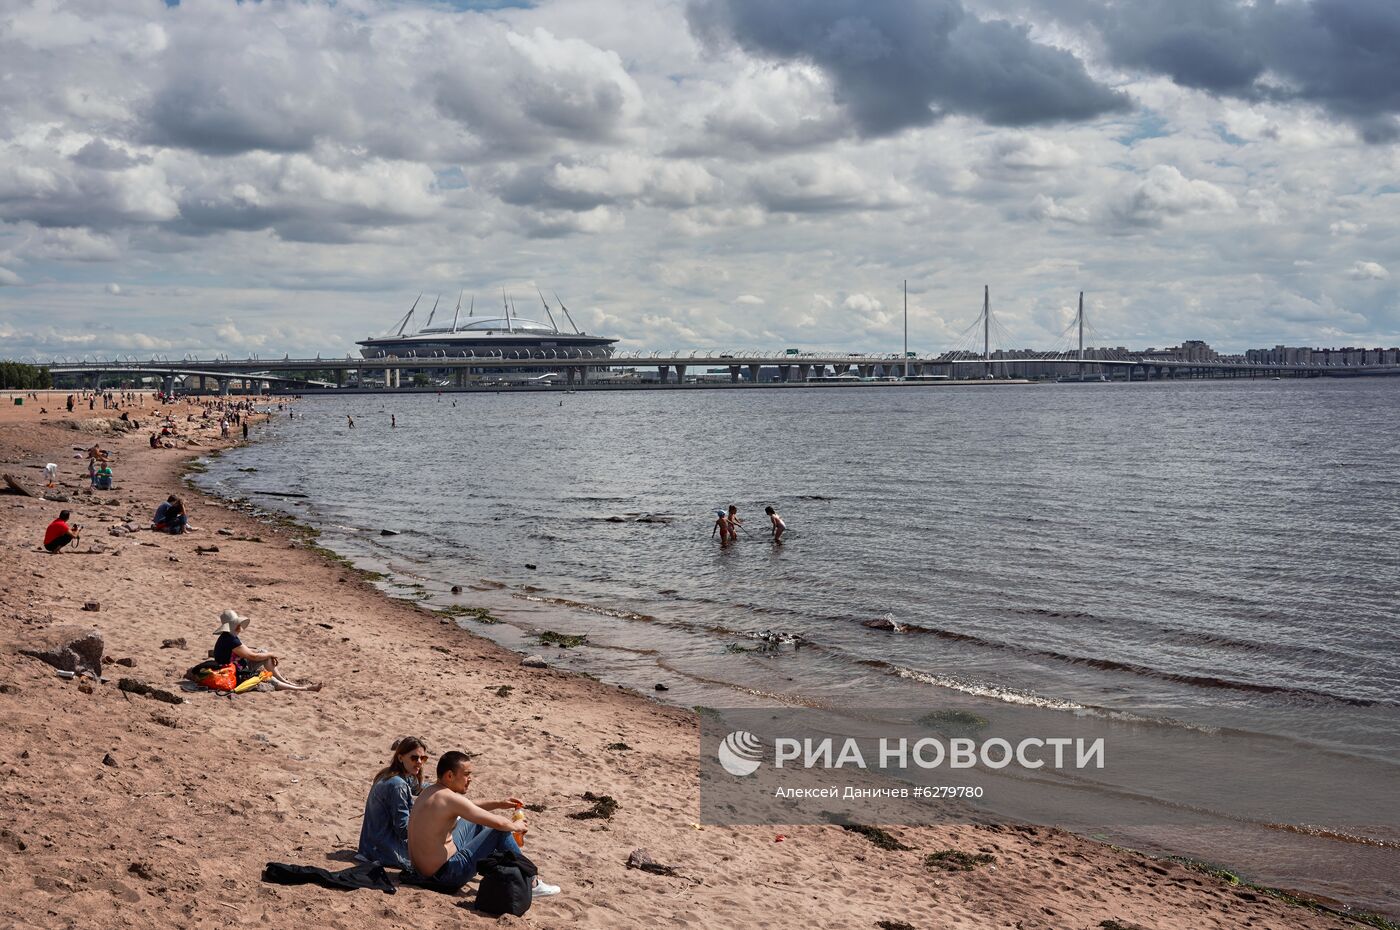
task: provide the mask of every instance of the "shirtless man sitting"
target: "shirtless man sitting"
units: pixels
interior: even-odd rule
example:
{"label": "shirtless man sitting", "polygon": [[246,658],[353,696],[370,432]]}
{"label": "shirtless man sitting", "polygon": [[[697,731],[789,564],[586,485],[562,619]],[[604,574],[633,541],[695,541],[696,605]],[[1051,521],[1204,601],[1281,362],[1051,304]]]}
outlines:
{"label": "shirtless man sitting", "polygon": [[[477,874],[479,863],[502,847],[519,854],[520,849],[513,834],[522,837],[529,829],[524,819],[512,820],[511,816],[492,813],[501,810],[517,811],[523,804],[514,798],[477,804],[465,797],[474,772],[469,757],[460,751],[449,751],[438,759],[436,782],[424,790],[412,806],[408,826],[408,850],[414,871],[440,890],[455,893]],[[453,833],[459,817],[477,827],[467,833],[462,846],[456,846]],[[536,876],[532,889],[532,898],[558,894],[561,888],[541,882]]]}

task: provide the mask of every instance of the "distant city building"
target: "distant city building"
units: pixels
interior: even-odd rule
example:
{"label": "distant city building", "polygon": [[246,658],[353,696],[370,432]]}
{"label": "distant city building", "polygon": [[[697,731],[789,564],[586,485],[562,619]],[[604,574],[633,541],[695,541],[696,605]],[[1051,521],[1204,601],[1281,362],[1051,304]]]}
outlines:
{"label": "distant city building", "polygon": [[1309,365],[1329,367],[1400,364],[1400,348],[1375,348],[1369,349],[1354,347],[1331,348],[1295,347],[1277,345],[1270,349],[1249,349],[1244,354],[1245,360],[1251,363],[1266,365]]}

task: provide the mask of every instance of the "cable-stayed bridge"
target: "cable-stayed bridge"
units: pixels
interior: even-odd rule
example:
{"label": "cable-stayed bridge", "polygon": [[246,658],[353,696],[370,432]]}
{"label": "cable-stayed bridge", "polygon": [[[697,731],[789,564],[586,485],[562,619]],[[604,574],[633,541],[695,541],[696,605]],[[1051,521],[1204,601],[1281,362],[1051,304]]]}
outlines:
{"label": "cable-stayed bridge", "polygon": [[1400,350],[1373,351],[1339,365],[1330,357],[1289,362],[1245,356],[1218,356],[1202,343],[1186,343],[1176,349],[1136,351],[1108,347],[1086,319],[1081,292],[1076,315],[1050,350],[992,348],[1011,344],[1010,336],[992,311],[989,288],[985,288],[981,312],[946,351],[892,353],[741,349],[619,353],[587,348],[446,353],[375,358],[243,358],[60,359],[46,364],[56,378],[96,387],[115,378],[158,381],[167,392],[175,390],[267,392],[272,389],[402,388],[404,373],[430,375],[425,388],[466,388],[503,382],[582,384],[586,382],[636,380],[639,372],[656,372],[646,383],[681,384],[698,379],[756,385],[766,373],[771,382],[822,385],[878,380],[922,383],[1056,377],[1060,380],[1143,380],[1169,378],[1248,378],[1344,376],[1400,374]]}

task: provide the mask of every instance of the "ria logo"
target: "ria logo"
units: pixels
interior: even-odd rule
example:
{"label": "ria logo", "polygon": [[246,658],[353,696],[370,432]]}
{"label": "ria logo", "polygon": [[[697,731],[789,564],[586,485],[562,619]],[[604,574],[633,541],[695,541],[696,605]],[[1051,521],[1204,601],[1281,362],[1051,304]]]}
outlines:
{"label": "ria logo", "polygon": [[717,753],[720,764],[726,772],[735,777],[743,777],[752,774],[761,766],[762,744],[758,737],[747,731],[740,730],[732,732],[720,743]]}

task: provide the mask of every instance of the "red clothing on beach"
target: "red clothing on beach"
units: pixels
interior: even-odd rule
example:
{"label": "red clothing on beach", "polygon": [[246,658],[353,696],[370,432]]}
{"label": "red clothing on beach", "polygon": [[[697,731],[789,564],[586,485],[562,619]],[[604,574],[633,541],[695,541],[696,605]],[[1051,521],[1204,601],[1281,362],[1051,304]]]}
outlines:
{"label": "red clothing on beach", "polygon": [[47,546],[51,544],[57,539],[65,534],[71,534],[72,530],[66,522],[60,519],[55,519],[48,527],[45,534],[43,544]]}

